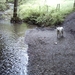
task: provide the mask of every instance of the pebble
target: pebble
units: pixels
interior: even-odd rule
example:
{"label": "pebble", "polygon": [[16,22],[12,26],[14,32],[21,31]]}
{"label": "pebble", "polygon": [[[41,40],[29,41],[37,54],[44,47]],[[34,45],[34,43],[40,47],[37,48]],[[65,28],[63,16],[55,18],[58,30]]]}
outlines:
{"label": "pebble", "polygon": [[54,42],[55,45],[57,45],[57,42]]}

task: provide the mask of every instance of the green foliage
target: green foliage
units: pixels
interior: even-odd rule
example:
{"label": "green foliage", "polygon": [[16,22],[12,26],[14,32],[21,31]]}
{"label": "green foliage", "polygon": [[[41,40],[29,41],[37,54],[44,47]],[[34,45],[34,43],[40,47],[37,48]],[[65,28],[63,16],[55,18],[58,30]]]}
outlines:
{"label": "green foliage", "polygon": [[8,0],[8,3],[14,3],[14,0]]}
{"label": "green foliage", "polygon": [[37,19],[37,23],[42,24],[44,24],[46,26],[56,25],[60,25],[64,20],[64,15],[59,12],[58,12],[51,10],[51,12],[47,13],[44,14],[39,16]]}
{"label": "green foliage", "polygon": [[0,0],[0,4],[2,2],[6,2],[6,0]]}
{"label": "green foliage", "polygon": [[47,26],[52,24],[51,23],[52,18],[51,14],[47,13],[47,14],[44,13],[42,14],[38,17],[37,16],[36,22],[37,20],[37,24],[43,25]]}
{"label": "green foliage", "polygon": [[64,15],[59,12],[55,12],[53,13],[52,14],[52,25],[60,25],[64,20]]}
{"label": "green foliage", "polygon": [[28,1],[30,0],[18,0],[19,4],[20,5],[26,3],[30,2]]}
{"label": "green foliage", "polygon": [[40,17],[40,13],[39,13],[35,11],[31,11],[28,15],[28,16],[24,18],[25,23],[26,22],[29,22],[33,24],[37,24],[37,20],[36,20],[39,15]]}
{"label": "green foliage", "polygon": [[[34,3],[34,6],[32,2],[30,2],[25,4],[25,3],[19,6],[19,8],[18,13],[20,17],[25,21],[23,22],[26,22],[39,25],[51,26],[52,25],[59,25],[63,23],[61,22],[63,22],[65,17],[70,13],[73,11],[73,0],[67,2],[67,0],[63,0],[66,1],[64,6],[64,3],[62,3],[59,11],[56,11],[56,8],[46,5],[40,5],[36,4],[36,6]],[[31,0],[27,0],[29,1]]]}
{"label": "green foliage", "polygon": [[0,11],[5,11],[3,10],[7,9],[7,5],[4,3],[0,3]]}

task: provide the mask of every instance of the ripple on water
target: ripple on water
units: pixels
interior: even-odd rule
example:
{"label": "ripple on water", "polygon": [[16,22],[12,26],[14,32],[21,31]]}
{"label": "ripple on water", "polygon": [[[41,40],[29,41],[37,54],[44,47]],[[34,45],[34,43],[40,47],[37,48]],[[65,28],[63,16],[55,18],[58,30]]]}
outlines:
{"label": "ripple on water", "polygon": [[2,50],[0,51],[2,54],[0,56],[0,75],[27,75],[27,71],[28,59],[27,48],[28,50],[28,45],[24,43],[24,37],[22,36],[23,37],[18,37],[16,40],[14,35],[14,37],[10,35],[12,35],[12,33],[11,32],[7,33],[4,31],[2,31],[2,34],[0,31],[0,35],[1,33],[2,35],[0,39],[1,44],[2,43],[1,45],[3,45]]}

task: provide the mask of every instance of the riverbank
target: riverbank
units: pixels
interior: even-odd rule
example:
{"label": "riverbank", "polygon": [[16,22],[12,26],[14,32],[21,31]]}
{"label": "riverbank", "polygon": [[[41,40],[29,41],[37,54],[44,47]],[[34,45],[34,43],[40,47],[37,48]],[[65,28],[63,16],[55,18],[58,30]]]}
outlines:
{"label": "riverbank", "polygon": [[25,36],[25,41],[28,45],[29,46],[28,49],[28,53],[29,59],[28,64],[29,62],[28,69],[28,75],[74,75],[75,73],[74,69],[75,71],[75,39],[74,35],[71,30],[73,30],[74,32],[75,29],[71,29],[75,26],[75,22],[74,19],[75,15],[74,15],[75,13],[72,13],[72,14],[68,16],[62,26],[64,27],[64,38],[58,39],[57,40],[56,30],[55,28],[51,29],[52,28],[37,28],[29,30],[28,30]]}

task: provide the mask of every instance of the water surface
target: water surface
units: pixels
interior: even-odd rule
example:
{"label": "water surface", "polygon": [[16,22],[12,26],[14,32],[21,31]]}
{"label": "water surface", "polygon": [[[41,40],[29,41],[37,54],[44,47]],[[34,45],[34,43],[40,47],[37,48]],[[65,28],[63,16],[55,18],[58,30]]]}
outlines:
{"label": "water surface", "polygon": [[31,26],[29,26],[29,28],[27,24],[10,24],[10,22],[2,20],[0,22],[0,75],[27,75],[27,71],[28,59],[27,48],[28,50],[28,45],[24,43],[25,36],[25,32],[27,29],[34,28]]}

